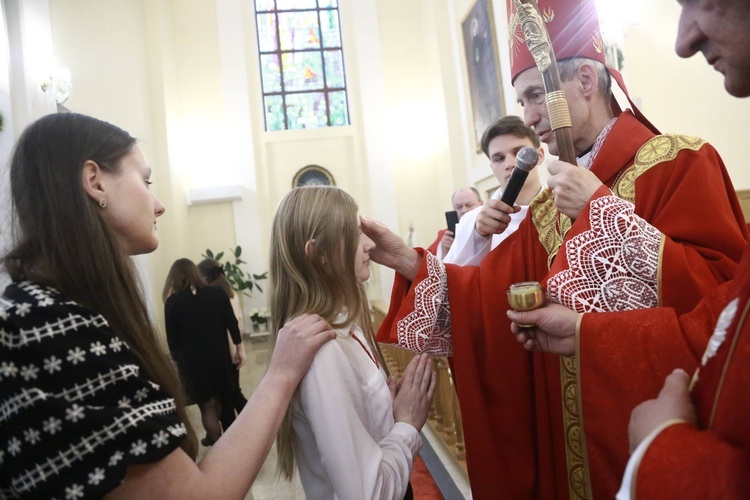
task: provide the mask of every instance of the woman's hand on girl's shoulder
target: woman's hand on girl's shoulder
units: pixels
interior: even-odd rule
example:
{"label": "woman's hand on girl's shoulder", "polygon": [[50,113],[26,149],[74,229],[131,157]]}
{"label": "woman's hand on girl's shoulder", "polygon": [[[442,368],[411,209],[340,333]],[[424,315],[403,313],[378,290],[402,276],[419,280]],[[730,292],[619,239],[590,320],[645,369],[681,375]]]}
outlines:
{"label": "woman's hand on girl's shoulder", "polygon": [[[431,356],[424,354],[418,354],[412,359],[406,369],[402,378],[395,387],[396,391],[393,406],[394,418],[396,422],[404,422],[410,424],[418,430],[422,428],[427,418],[436,384],[436,376],[432,366]],[[394,387],[391,382],[389,385],[393,391]]]}
{"label": "woman's hand on girl's shoulder", "polygon": [[306,373],[316,353],[324,343],[335,338],[335,333],[331,327],[323,318],[316,314],[303,314],[286,323],[278,332],[273,355],[268,371],[280,372],[285,375],[296,384]]}

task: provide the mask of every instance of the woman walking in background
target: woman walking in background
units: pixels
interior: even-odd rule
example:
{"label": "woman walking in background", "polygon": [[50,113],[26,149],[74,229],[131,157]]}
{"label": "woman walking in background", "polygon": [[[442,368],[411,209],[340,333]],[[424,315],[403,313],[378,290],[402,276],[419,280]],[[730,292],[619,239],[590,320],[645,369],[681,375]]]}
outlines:
{"label": "woman walking in background", "polygon": [[[186,257],[175,261],[171,267],[166,280],[162,297],[165,302],[164,314],[169,349],[177,365],[189,400],[199,405],[202,423],[206,432],[206,438],[201,442],[205,445],[212,445],[223,434],[220,420],[222,402],[233,389],[236,379],[236,367],[244,365],[245,355],[237,320],[226,292],[218,287],[206,285],[196,265]],[[227,344],[227,330],[236,348],[233,361]]]}
{"label": "woman walking in background", "polygon": [[426,420],[435,384],[430,358],[417,355],[408,366],[401,382],[388,378],[380,351],[375,340],[364,283],[370,276],[368,253],[375,244],[360,231],[357,204],[349,194],[335,187],[301,187],[293,190],[282,200],[273,222],[271,250],[271,316],[273,328],[303,313],[317,313],[333,326],[338,336],[320,350],[302,381],[280,431],[277,445],[280,471],[287,479],[292,477],[296,463],[307,498],[378,499],[403,499],[410,491],[409,480],[414,458],[421,447],[419,432]]}
{"label": "woman walking in background", "polygon": [[[245,360],[244,343],[235,346],[230,333],[228,337],[230,354],[236,365],[235,374],[232,378],[229,390],[221,402],[222,406],[220,419],[222,426],[225,431],[234,421],[237,414],[242,411],[247,401],[241,390],[240,383],[240,369],[242,365],[237,364],[238,349],[242,349],[241,357]],[[208,285],[221,288],[228,296],[235,316],[237,320],[240,333],[244,333],[244,320],[239,297],[224,274],[224,270],[217,260],[207,257],[198,264],[198,268],[203,278]]]}

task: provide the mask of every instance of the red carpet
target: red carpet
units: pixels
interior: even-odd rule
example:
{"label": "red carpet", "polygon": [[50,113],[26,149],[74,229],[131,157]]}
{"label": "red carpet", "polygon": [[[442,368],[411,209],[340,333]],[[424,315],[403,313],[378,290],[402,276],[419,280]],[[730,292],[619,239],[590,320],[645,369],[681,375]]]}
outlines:
{"label": "red carpet", "polygon": [[432,477],[422,458],[419,455],[414,458],[413,470],[410,480],[414,495],[414,500],[441,500],[444,498]]}

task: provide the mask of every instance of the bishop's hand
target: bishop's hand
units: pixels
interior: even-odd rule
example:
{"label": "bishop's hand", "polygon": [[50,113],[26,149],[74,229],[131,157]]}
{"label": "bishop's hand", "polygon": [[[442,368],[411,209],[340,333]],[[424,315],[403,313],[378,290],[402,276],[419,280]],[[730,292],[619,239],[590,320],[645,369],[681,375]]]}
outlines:
{"label": "bishop's hand", "polygon": [[[516,340],[524,346],[528,351],[542,351],[560,355],[570,356],[575,354],[575,348],[576,328],[578,319],[581,314],[564,306],[553,303],[548,303],[540,308],[528,311],[507,310],[507,315],[511,321],[511,332],[516,335]],[[531,327],[522,327],[518,325],[535,325]]]}
{"label": "bishop's hand", "polygon": [[421,260],[419,253],[405,244],[400,237],[383,224],[373,219],[360,216],[361,230],[377,245],[369,253],[371,260],[392,269],[411,281],[416,276]]}
{"label": "bishop's hand", "polygon": [[578,217],[595,192],[603,185],[596,175],[582,167],[558,160],[548,163],[549,176],[546,183],[552,191],[555,203],[559,211],[574,220]]}

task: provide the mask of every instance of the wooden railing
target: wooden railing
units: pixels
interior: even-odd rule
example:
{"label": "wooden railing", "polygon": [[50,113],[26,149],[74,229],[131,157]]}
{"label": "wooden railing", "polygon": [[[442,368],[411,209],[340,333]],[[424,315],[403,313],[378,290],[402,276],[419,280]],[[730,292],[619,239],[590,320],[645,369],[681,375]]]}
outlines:
{"label": "wooden railing", "polygon": [[[461,416],[452,373],[447,358],[443,357],[437,357],[432,360],[437,377],[437,385],[430,412],[428,422],[434,433],[441,441],[444,448],[453,458],[462,470],[466,473],[465,456],[465,448]],[[390,372],[397,377],[401,377],[407,365],[415,353],[391,344],[380,343],[380,347]],[[373,301],[371,307],[374,326],[377,330],[381,325],[386,313],[385,305],[379,302]]]}

